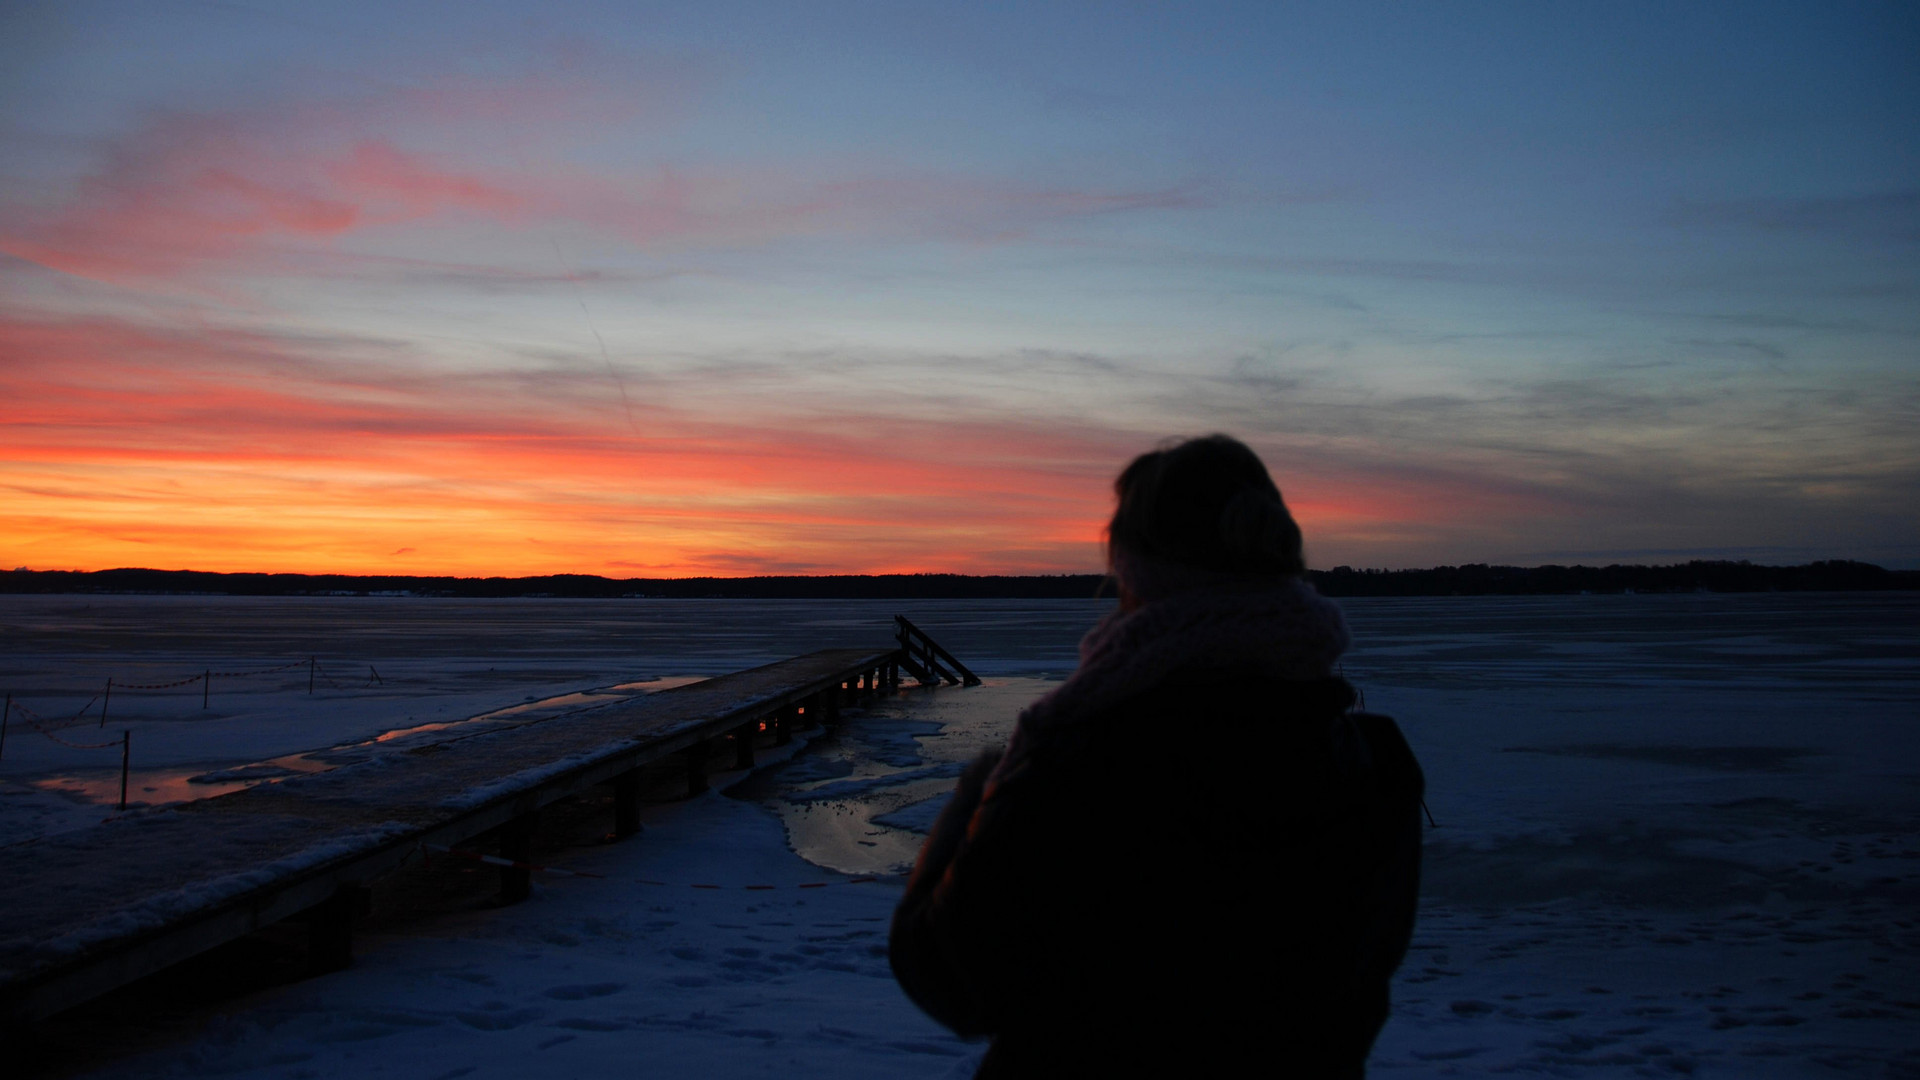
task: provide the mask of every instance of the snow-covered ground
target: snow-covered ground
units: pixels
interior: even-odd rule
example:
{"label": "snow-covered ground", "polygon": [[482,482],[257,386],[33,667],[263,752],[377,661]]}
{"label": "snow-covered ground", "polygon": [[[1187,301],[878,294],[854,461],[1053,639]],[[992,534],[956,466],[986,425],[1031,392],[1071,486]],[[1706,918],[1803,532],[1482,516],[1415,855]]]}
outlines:
{"label": "snow-covered ground", "polygon": [[[1349,601],[1358,644],[1346,667],[1374,709],[1398,716],[1428,771],[1431,829],[1421,923],[1371,1068],[1376,1076],[1920,1076],[1920,597],[1779,595]],[[355,969],[231,1001],[206,1029],[102,1070],[101,1075],[341,1076],[710,1075],[965,1076],[979,1048],[952,1039],[901,997],[887,973],[883,937],[898,881],[795,887],[901,866],[961,760],[1003,736],[1013,711],[1069,666],[1073,641],[1097,605],[911,605],[907,613],[993,677],[980,689],[904,693],[719,792],[649,807],[645,834],[619,845],[566,849],[547,861],[604,878],[543,876],[525,905],[466,912],[367,937]],[[563,663],[571,631],[552,631],[554,653],[509,657],[523,669],[580,677],[473,692],[536,697],[650,675],[715,670],[660,649]],[[720,617],[708,656],[750,662],[846,641],[815,625],[728,646]],[[449,635],[445,655],[398,639],[390,651],[421,663],[423,685],[455,686],[492,656]],[[244,743],[260,757],[377,734],[388,717],[342,723],[303,745]],[[885,637],[882,609],[812,605],[816,618]],[[539,642],[531,616],[504,641]],[[248,755],[207,755],[195,764],[240,764]],[[501,696],[448,709],[499,707]]]}
{"label": "snow-covered ground", "polygon": [[1382,601],[1349,607],[1361,643],[1348,666],[1373,708],[1399,716],[1429,775],[1429,803],[1440,827],[1428,833],[1424,901],[1414,949],[1397,982],[1395,1012],[1372,1058],[1377,1076],[1472,1076],[1510,1072],[1551,1075],[1920,1076],[1920,597],[1772,596],[1597,597],[1499,601]]}
{"label": "snow-covered ground", "polygon": [[[307,771],[434,739],[444,724],[517,723],[830,647],[886,645],[899,604],[867,601],[473,600],[390,597],[0,596],[0,689],[12,702],[0,755],[0,845],[95,823],[119,800],[122,732],[130,738],[130,804],[152,805],[213,795],[290,770]],[[938,603],[946,635],[985,671],[1065,671],[1074,663],[1074,642],[1096,616],[1100,603],[999,602]]]}
{"label": "snow-covered ground", "polygon": [[100,1069],[101,1076],[434,1077],[792,1076],[875,1077],[967,1075],[977,1048],[958,1041],[907,1003],[892,980],[885,954],[887,920],[901,890],[897,880],[857,883],[811,866],[789,852],[780,823],[760,806],[712,792],[689,801],[650,807],[642,835],[621,845],[576,849],[554,861],[604,878],[538,875],[532,899],[518,905],[447,916],[401,933],[362,935],[354,968],[236,1001],[191,1041]]}

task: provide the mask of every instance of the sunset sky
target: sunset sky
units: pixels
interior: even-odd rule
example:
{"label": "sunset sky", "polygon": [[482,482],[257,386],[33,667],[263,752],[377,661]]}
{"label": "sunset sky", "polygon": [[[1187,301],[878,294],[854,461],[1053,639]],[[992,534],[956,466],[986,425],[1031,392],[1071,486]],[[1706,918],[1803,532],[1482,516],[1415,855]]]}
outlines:
{"label": "sunset sky", "polygon": [[1095,571],[1112,477],[1128,458],[1170,435],[1230,431],[1260,450],[1305,529],[1312,566],[1848,558],[1920,568],[1920,5],[1893,4],[966,4],[10,2],[0,5],[0,560],[5,566],[612,576],[903,571]]}

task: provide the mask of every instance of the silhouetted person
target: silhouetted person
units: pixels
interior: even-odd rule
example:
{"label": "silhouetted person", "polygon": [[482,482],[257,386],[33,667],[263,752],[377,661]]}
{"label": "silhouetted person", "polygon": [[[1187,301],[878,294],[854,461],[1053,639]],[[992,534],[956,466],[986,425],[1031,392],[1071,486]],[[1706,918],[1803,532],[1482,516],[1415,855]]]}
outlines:
{"label": "silhouetted person", "polygon": [[1218,434],[1140,456],[1118,477],[1108,553],[1122,602],[1081,641],[1081,664],[1069,679],[1023,712],[1006,750],[973,762],[929,836],[892,925],[891,959],[901,986],[925,1011],[961,1035],[993,1037],[979,1076],[1231,1075],[1255,1068],[1282,1077],[1357,1077],[1388,1012],[1388,979],[1404,955],[1412,929],[1419,867],[1421,772],[1390,719],[1351,713],[1355,692],[1331,670],[1350,640],[1340,611],[1305,582],[1300,533],[1258,457],[1240,442]]}

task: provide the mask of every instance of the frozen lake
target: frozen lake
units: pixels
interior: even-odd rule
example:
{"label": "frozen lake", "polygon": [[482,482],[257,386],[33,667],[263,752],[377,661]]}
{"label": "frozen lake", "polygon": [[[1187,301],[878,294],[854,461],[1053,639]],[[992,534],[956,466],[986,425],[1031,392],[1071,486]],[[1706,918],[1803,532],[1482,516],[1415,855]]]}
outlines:
{"label": "frozen lake", "polygon": [[[1420,928],[1372,1067],[1376,1075],[1920,1075],[1920,598],[1908,593],[1345,600],[1357,643],[1345,667],[1373,709],[1397,716],[1427,769],[1432,815]],[[147,802],[198,794],[192,778],[306,751],[357,754],[394,731],[428,741],[474,717],[514,708],[535,717],[823,647],[885,642],[895,610],[909,615],[988,679],[986,687],[891,697],[720,795],[652,808],[643,843],[581,853],[576,864],[616,878],[892,871],[907,861],[960,761],[1004,736],[1015,710],[1072,667],[1075,641],[1110,602],[825,602],[0,596],[0,681],[62,738],[83,744],[129,730]],[[523,1075],[534,1070],[613,1075],[639,1055],[692,1067],[813,1075],[948,1075],[974,1053],[915,1014],[865,949],[895,895],[887,884],[816,893],[810,902],[635,894],[615,885],[558,878],[526,905],[374,948],[358,969],[246,1001],[212,1034],[114,1068],[122,1074],[331,1075],[362,1067],[376,1046],[400,1075]],[[16,719],[0,761],[0,843],[99,819],[100,778],[117,775],[118,749],[69,750]],[[167,690],[115,693],[103,728],[95,698],[106,684],[158,684],[198,673],[259,671],[314,658],[324,679],[308,694],[308,668],[226,677]],[[619,989],[554,997],[559,982]]]}

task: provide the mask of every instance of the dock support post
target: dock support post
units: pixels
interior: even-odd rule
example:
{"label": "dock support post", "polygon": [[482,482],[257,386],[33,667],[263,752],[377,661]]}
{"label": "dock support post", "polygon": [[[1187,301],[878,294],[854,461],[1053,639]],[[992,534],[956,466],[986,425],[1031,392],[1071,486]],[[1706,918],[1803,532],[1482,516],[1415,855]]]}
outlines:
{"label": "dock support post", "polygon": [[823,692],[824,706],[824,713],[823,720],[830,723],[839,720],[841,694],[843,687],[837,683]]}
{"label": "dock support post", "polygon": [[640,816],[640,772],[636,767],[620,774],[613,780],[614,818],[613,836],[618,839],[634,835],[641,831]]}
{"label": "dock support post", "polygon": [[[534,814],[522,814],[501,827],[499,843],[500,857],[513,862],[525,864],[531,862]],[[520,867],[501,867],[500,899],[504,903],[514,903],[527,899],[531,889],[531,871]]]}
{"label": "dock support post", "polygon": [[793,728],[795,724],[795,708],[791,703],[780,707],[774,715],[774,719],[776,735],[775,740],[775,745],[787,745],[791,740]]}
{"label": "dock support post", "polygon": [[707,767],[710,750],[708,742],[704,738],[687,747],[685,753],[688,796],[695,796],[708,791]]}
{"label": "dock support post", "polygon": [[758,721],[751,721],[735,729],[732,734],[735,745],[735,769],[752,769],[755,765],[755,752],[754,741],[758,731]]}
{"label": "dock support post", "polygon": [[370,892],[366,887],[355,884],[343,884],[327,899],[307,912],[308,942],[307,965],[310,974],[321,974],[343,970],[352,964],[352,923],[370,910]]}

